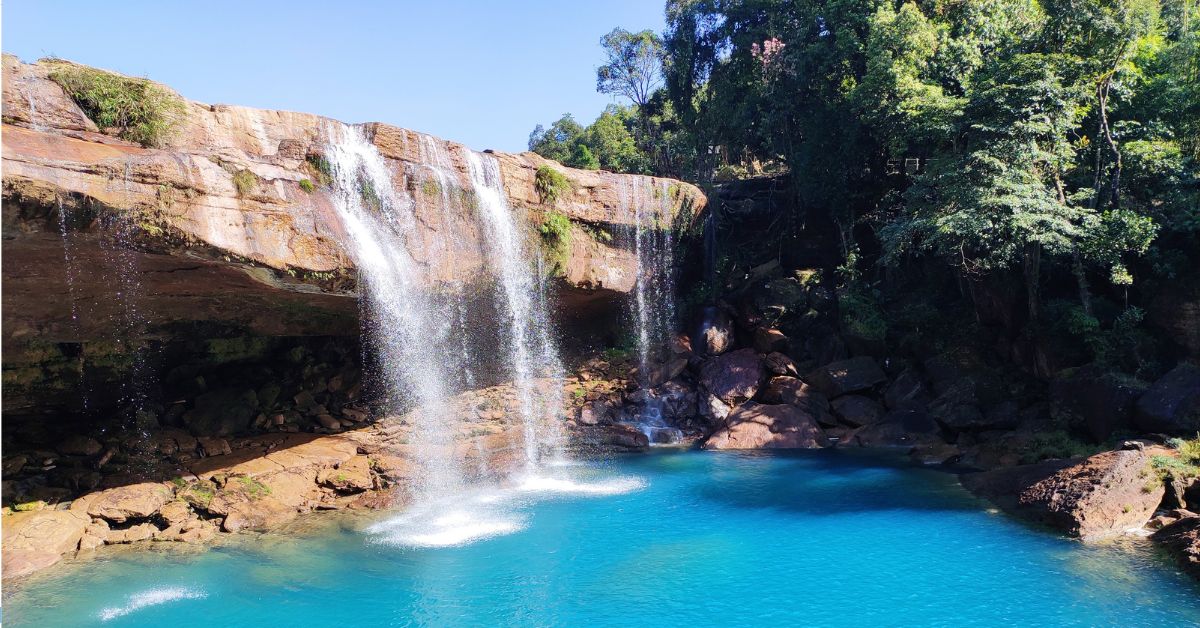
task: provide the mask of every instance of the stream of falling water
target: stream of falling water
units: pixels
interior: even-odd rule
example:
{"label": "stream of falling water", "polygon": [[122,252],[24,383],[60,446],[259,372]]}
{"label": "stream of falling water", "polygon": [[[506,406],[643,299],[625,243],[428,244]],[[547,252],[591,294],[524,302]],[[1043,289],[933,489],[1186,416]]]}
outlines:
{"label": "stream of falling water", "polygon": [[411,414],[414,425],[411,433],[419,470],[414,493],[418,501],[433,501],[462,490],[463,480],[453,445],[457,421],[445,406],[449,392],[444,385],[452,376],[444,359],[444,339],[435,334],[444,327],[428,294],[420,266],[410,250],[417,242],[412,200],[397,194],[390,170],[375,146],[355,127],[335,127],[330,130],[332,140],[328,156],[333,171],[335,204],[349,239],[348,246],[358,269],[367,316],[364,320],[365,331],[374,348],[387,394],[387,410],[397,412],[406,405],[417,407]]}
{"label": "stream of falling water", "polygon": [[[333,170],[335,204],[348,238],[346,244],[359,270],[365,329],[390,400],[387,410],[397,413],[412,408],[411,452],[418,467],[412,505],[403,513],[367,529],[378,542],[407,547],[432,547],[458,545],[523,529],[523,506],[532,495],[607,495],[641,488],[637,478],[583,479],[563,471],[561,423],[563,370],[550,324],[541,259],[505,197],[499,162],[492,156],[461,149],[468,189],[446,150],[432,138],[420,137],[419,161],[405,172],[414,196],[395,186],[392,168],[359,127],[331,127],[328,158]],[[453,412],[448,399],[470,388],[479,377],[471,371],[499,363],[497,375],[514,389],[524,445],[524,469],[500,487],[471,483],[462,470],[455,438],[463,432],[465,418]],[[493,300],[483,312],[469,311],[466,288],[432,289],[439,272],[456,263],[455,253],[473,248],[480,251],[491,276],[480,280],[494,283]],[[467,342],[464,328],[471,319],[497,318],[498,334],[483,346]],[[440,216],[422,214],[422,220],[437,222],[441,231],[431,238],[418,227],[417,202],[441,201],[420,209],[442,212]],[[470,220],[475,228],[455,230],[460,219]],[[479,232],[479,241],[467,241],[466,232]]]}

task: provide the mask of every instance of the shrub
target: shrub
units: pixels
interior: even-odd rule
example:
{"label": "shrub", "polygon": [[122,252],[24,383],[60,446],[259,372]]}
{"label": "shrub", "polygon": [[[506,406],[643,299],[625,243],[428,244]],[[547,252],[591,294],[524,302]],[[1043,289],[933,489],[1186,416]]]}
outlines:
{"label": "shrub", "polygon": [[570,252],[572,221],[565,215],[555,211],[549,211],[544,217],[540,229],[541,236],[545,246],[547,261],[553,274],[560,275],[565,274]]}
{"label": "shrub", "polygon": [[299,185],[302,190],[307,193],[313,193],[315,187],[312,181],[306,178],[299,181]]}
{"label": "shrub", "polygon": [[325,186],[331,185],[333,180],[331,163],[322,155],[316,154],[307,154],[306,161],[311,172],[318,185]]}
{"label": "shrub", "polygon": [[169,90],[146,79],[126,77],[118,74],[61,61],[53,61],[48,77],[62,88],[101,130],[115,130],[118,137],[149,147],[161,147],[170,140],[186,116],[187,108],[185,101]]}
{"label": "shrub", "polygon": [[570,182],[564,174],[549,166],[544,165],[537,168],[535,179],[535,187],[543,203],[552,204],[569,192],[571,187]]}
{"label": "shrub", "polygon": [[844,290],[839,293],[838,297],[839,307],[841,312],[843,328],[849,333],[858,337],[871,340],[884,340],[887,333],[887,323],[879,306],[873,296],[862,291],[852,290]]}
{"label": "shrub", "polygon": [[1054,430],[1036,434],[1029,442],[1020,461],[1024,464],[1029,464],[1049,459],[1068,458],[1091,455],[1101,450],[1104,446],[1085,443],[1072,437],[1066,432],[1062,430]]}
{"label": "shrub", "polygon": [[239,197],[244,197],[251,193],[255,188],[257,184],[257,178],[250,170],[242,169],[233,174],[233,182]]}

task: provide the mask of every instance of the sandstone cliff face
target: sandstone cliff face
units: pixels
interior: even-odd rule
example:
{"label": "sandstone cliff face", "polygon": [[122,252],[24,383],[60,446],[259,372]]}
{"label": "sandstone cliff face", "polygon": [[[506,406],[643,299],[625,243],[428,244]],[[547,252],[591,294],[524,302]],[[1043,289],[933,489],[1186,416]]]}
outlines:
{"label": "sandstone cliff face", "polygon": [[[355,333],[358,327],[354,267],[329,187],[321,185],[317,165],[342,123],[318,115],[186,102],[186,118],[162,148],[147,148],[104,133],[49,75],[52,63],[26,64],[7,54],[3,60],[4,336],[6,386],[27,376],[12,370],[47,364],[46,347],[113,341],[114,324],[143,337],[167,339],[183,329],[271,335],[338,335]],[[636,220],[632,199],[647,199],[679,229],[695,226],[707,200],[696,187],[667,179],[568,169],[531,153],[496,154],[509,203],[537,245],[537,228],[549,211],[569,217],[571,233],[559,298],[564,310],[595,308],[598,294],[616,298],[636,283],[637,256],[619,235]],[[410,199],[421,231],[413,255],[427,267],[430,284],[472,282],[487,274],[467,167],[468,147],[376,122],[361,126],[388,163],[396,187]],[[537,167],[548,164],[566,176],[571,188],[553,203],[542,202],[535,185]]]}

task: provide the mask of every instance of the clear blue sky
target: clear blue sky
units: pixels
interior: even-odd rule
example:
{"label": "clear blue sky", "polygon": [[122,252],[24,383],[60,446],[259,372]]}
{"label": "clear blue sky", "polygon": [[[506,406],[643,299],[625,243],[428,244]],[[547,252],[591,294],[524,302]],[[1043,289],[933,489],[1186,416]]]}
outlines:
{"label": "clear blue sky", "polygon": [[4,0],[2,49],[29,62],[50,55],[164,82],[193,100],[318,113],[349,122],[381,121],[459,141],[477,149],[524,150],[529,132],[539,122],[547,125],[567,111],[588,123],[613,99],[595,92],[594,68],[603,60],[598,40],[612,28],[663,30],[663,0],[429,0],[425,1],[283,0]]}

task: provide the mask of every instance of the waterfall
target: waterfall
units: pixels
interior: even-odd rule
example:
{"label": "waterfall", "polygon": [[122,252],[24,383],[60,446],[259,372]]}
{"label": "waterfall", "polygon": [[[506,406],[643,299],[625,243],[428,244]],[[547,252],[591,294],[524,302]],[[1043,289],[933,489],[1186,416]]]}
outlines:
{"label": "waterfall", "polygon": [[446,326],[431,298],[426,276],[413,254],[417,242],[413,200],[397,193],[389,167],[374,145],[355,127],[336,127],[331,130],[331,144],[328,156],[334,180],[335,204],[349,240],[346,245],[358,268],[364,307],[364,328],[377,356],[382,382],[387,392],[387,410],[394,412],[414,405],[412,437],[419,470],[415,494],[418,500],[435,500],[462,490],[463,480],[454,446],[458,422],[446,406],[449,391],[444,384],[455,377],[447,366]]}
{"label": "waterfall", "polygon": [[[673,201],[668,183],[643,178],[640,183],[629,184],[623,181],[621,197],[625,219],[631,222],[628,246],[632,247],[636,262],[636,278],[632,299],[632,318],[636,329],[639,384],[646,390],[662,382],[653,381],[651,375],[664,369],[669,358],[668,347],[674,325],[675,310],[674,297],[674,247],[672,223]],[[653,443],[676,443],[681,436],[678,430],[667,425],[663,417],[661,401],[654,394],[647,394],[635,422]]]}
{"label": "waterfall", "polygon": [[557,416],[562,407],[561,386],[563,371],[551,334],[541,278],[528,242],[518,229],[503,189],[499,164],[494,157],[467,150],[466,155],[469,176],[484,229],[483,237],[487,258],[497,274],[500,309],[508,347],[507,366],[517,391],[524,430],[526,463],[531,470],[536,467],[542,449],[561,450]]}

